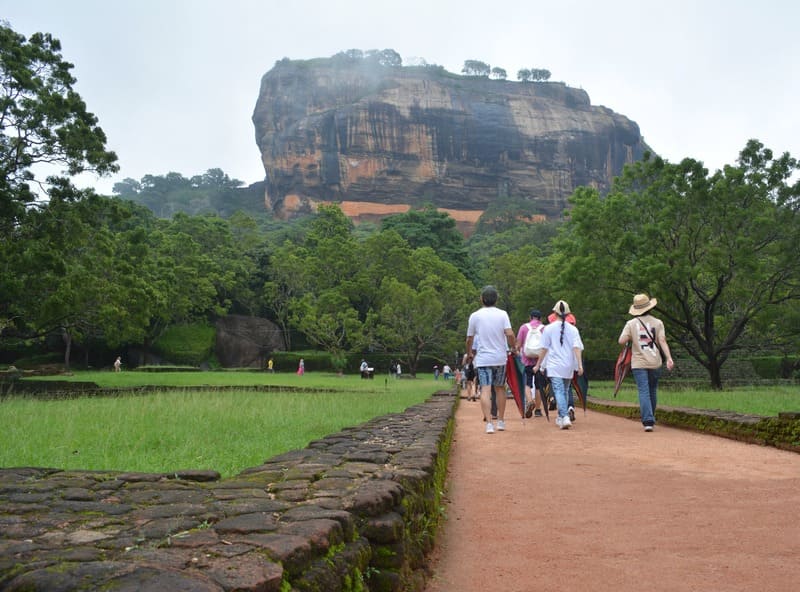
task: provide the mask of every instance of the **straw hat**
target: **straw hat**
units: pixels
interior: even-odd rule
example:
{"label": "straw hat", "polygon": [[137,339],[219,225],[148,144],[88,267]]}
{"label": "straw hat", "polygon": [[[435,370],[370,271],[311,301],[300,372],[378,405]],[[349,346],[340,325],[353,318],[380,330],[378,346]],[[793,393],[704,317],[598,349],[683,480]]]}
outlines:
{"label": "straw hat", "polygon": [[641,293],[635,295],[633,299],[633,303],[629,309],[629,314],[635,316],[639,316],[654,308],[657,304],[657,299],[653,298],[649,298],[647,294]]}

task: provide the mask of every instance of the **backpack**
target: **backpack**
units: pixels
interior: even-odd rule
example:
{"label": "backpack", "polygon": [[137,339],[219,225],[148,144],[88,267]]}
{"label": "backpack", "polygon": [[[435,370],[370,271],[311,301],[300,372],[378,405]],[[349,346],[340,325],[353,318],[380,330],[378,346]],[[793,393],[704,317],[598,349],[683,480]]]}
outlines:
{"label": "backpack", "polygon": [[542,337],[542,332],[543,324],[535,327],[529,325],[529,329],[527,333],[523,348],[523,354],[528,358],[537,358],[541,355],[542,347],[541,343]]}

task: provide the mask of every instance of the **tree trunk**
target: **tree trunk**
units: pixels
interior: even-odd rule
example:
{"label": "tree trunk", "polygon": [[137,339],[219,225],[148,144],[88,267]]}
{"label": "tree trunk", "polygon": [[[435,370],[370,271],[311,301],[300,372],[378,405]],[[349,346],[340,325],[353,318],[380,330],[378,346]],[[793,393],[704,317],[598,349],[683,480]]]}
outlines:
{"label": "tree trunk", "polygon": [[65,359],[64,357],[65,370],[70,371],[70,363],[71,349],[72,341],[71,334],[66,328],[62,328],[62,337],[65,343]]}
{"label": "tree trunk", "polygon": [[717,357],[709,357],[709,363],[708,368],[711,384],[711,388],[714,390],[722,390],[721,365]]}

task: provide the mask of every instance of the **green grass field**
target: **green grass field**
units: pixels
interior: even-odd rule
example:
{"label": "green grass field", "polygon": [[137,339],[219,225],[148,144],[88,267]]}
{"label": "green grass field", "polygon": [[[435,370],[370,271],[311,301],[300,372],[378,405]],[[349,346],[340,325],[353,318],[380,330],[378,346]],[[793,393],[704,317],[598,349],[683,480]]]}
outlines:
{"label": "green grass field", "polygon": [[[0,467],[30,466],[74,469],[170,472],[185,469],[210,469],[230,477],[281,452],[305,447],[312,440],[388,413],[399,412],[430,397],[432,393],[448,385],[432,379],[373,379],[312,373],[303,376],[239,372],[173,373],[101,373],[79,372],[67,378],[78,381],[93,381],[105,387],[129,387],[150,384],[164,385],[166,390],[144,395],[109,397],[84,397],[62,400],[43,400],[30,397],[9,397],[0,403]],[[260,392],[247,387],[266,384],[336,390],[325,392]],[[219,391],[170,392],[168,386],[231,385],[242,389]]]}
{"label": "green grass field", "polygon": [[[46,378],[93,382],[104,388],[131,388],[144,385],[164,386],[164,391],[133,396],[89,397],[61,400],[45,400],[32,397],[10,397],[0,401],[0,467],[31,466],[74,469],[169,472],[187,469],[211,469],[228,477],[282,452],[304,447],[313,440],[382,415],[401,411],[428,398],[433,392],[453,385],[427,377],[397,380],[383,375],[371,380],[313,372],[300,377],[292,373],[236,372],[105,372],[80,372]],[[718,391],[661,387],[658,404],[665,406],[717,409],[771,416],[783,411],[800,411],[800,387],[794,386],[735,388]],[[612,399],[613,385],[609,382],[592,381],[588,394],[597,398]],[[632,379],[627,379],[616,400],[636,403],[636,391]],[[305,388],[310,392],[263,392],[250,388],[263,385]],[[232,386],[236,389],[220,391],[207,390],[175,391],[169,387]]]}
{"label": "green grass field", "polygon": [[[718,391],[691,388],[668,387],[660,386],[658,392],[658,405],[662,406],[733,411],[740,413],[767,416],[776,416],[779,412],[800,411],[800,385],[783,385],[764,387],[733,387]],[[637,390],[632,378],[627,378],[617,395],[616,400],[638,404]],[[613,382],[590,383],[589,395],[599,398],[613,400]]]}

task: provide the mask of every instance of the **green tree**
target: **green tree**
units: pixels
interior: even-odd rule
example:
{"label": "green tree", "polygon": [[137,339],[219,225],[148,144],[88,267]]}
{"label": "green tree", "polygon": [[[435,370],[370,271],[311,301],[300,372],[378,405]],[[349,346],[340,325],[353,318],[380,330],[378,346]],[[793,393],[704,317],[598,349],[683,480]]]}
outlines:
{"label": "green tree", "polygon": [[490,65],[478,60],[465,60],[462,70],[462,73],[468,76],[488,77],[491,70]]}
{"label": "green tree", "polygon": [[466,325],[471,303],[475,302],[475,287],[456,267],[440,259],[432,249],[424,247],[411,252],[408,262],[408,269],[404,281],[390,275],[384,277],[376,305],[369,315],[366,325],[374,346],[386,352],[397,356],[409,369],[412,375],[416,374],[420,357],[425,353],[448,359],[452,353],[463,348]]}
{"label": "green tree", "polygon": [[498,306],[507,310],[516,327],[521,323],[529,320],[528,313],[532,307],[545,310],[555,302],[550,260],[542,255],[536,246],[496,253],[487,263],[488,270],[486,283],[494,285],[498,290],[500,298]]}
{"label": "green tree", "polygon": [[123,181],[115,183],[112,189],[112,194],[113,194],[125,199],[131,199],[137,196],[142,190],[141,184],[137,181],[131,178],[125,178]]}
{"label": "green tree", "polygon": [[797,206],[800,193],[800,182],[791,182],[800,167],[787,153],[777,158],[760,143],[752,139],[740,154],[737,166],[728,166],[710,176],[701,163],[687,158],[677,165],[648,155],[640,162],[627,166],[604,200],[594,189],[580,188],[572,197],[573,206],[566,233],[558,241],[559,252],[571,256],[563,261],[564,281],[582,294],[585,309],[625,311],[633,293],[646,292],[659,298],[658,310],[673,341],[707,369],[712,387],[722,387],[721,369],[739,343],[750,323],[757,323],[771,308],[800,298],[800,260],[796,255],[800,237]]}
{"label": "green tree", "polygon": [[522,82],[527,82],[531,80],[531,70],[529,69],[520,69],[517,74],[517,79]]}
{"label": "green tree", "polygon": [[291,305],[298,298],[302,297],[311,287],[310,280],[303,272],[308,254],[307,250],[288,241],[283,245],[271,253],[267,267],[267,278],[262,287],[261,296],[264,307],[270,316],[282,330],[285,344],[287,348],[291,349]]}
{"label": "green tree", "polygon": [[414,209],[402,214],[397,214],[383,218],[381,226],[383,230],[394,230],[402,236],[409,244],[413,248],[429,246],[444,260],[451,263],[469,277],[474,277],[463,236],[458,230],[454,219],[446,213],[437,211],[433,205],[427,205],[420,209]]}
{"label": "green tree", "polygon": [[105,150],[106,137],[94,115],[88,111],[83,100],[72,88],[76,81],[70,72],[74,65],[62,60],[60,42],[49,34],[35,33],[28,39],[0,23],[0,236],[8,237],[24,215],[27,207],[37,198],[30,185],[38,183],[46,190],[49,183],[36,178],[37,166],[61,167],[61,174],[71,176],[84,172],[109,174],[118,170],[115,153]]}
{"label": "green tree", "polygon": [[379,64],[385,67],[398,67],[402,66],[402,59],[399,53],[392,49],[384,49],[378,53],[377,59]]}
{"label": "green tree", "polygon": [[550,79],[551,75],[550,71],[545,69],[530,69],[531,76],[531,80],[538,81],[546,81]]}
{"label": "green tree", "polygon": [[63,338],[65,367],[69,368],[73,344],[86,344],[99,338],[112,347],[128,342],[141,340],[150,317],[153,295],[150,285],[137,267],[138,258],[147,253],[141,248],[147,236],[141,229],[127,223],[134,213],[124,203],[100,197],[87,190],[79,198],[73,195],[75,190],[67,183],[52,188],[50,202],[29,215],[21,237],[25,246],[20,253],[20,296],[14,304],[19,327],[30,339],[58,333]]}
{"label": "green tree", "polygon": [[[284,338],[288,348],[291,342],[290,328],[294,327],[304,334],[310,342],[325,348],[333,354],[339,354],[345,345],[349,346],[360,341],[360,337],[349,333],[351,309],[358,321],[358,313],[350,302],[360,265],[360,258],[352,235],[353,225],[337,205],[319,206],[318,212],[306,222],[304,231],[274,250],[269,256],[267,278],[263,286],[261,297],[267,309],[284,332]],[[315,327],[305,321],[335,300],[340,303],[347,302],[347,311],[342,311],[342,315],[335,315],[330,311],[326,337],[322,341]],[[336,328],[348,329],[347,335],[334,337]],[[313,331],[313,335],[306,332]]]}
{"label": "green tree", "polygon": [[505,69],[498,67],[493,67],[491,70],[491,78],[498,80],[506,80],[507,77],[507,73]]}
{"label": "green tree", "polygon": [[433,347],[442,348],[437,331],[443,316],[443,304],[431,286],[417,289],[388,276],[384,281],[381,291],[384,295],[381,305],[374,315],[369,316],[374,328],[372,334],[383,350],[397,355],[403,364],[408,367],[411,375],[415,377],[421,355]]}
{"label": "green tree", "polygon": [[218,315],[228,313],[231,309],[237,307],[244,313],[253,313],[249,305],[254,298],[250,290],[248,278],[255,272],[253,260],[248,257],[244,257],[233,235],[230,223],[214,215],[190,216],[178,213],[167,226],[169,232],[176,236],[187,237],[197,257],[193,262],[195,277],[213,287],[215,301],[207,303],[207,308],[200,308],[205,313]]}
{"label": "green tree", "polygon": [[243,184],[240,180],[231,178],[219,168],[208,169],[203,175],[193,176],[190,180],[190,184],[194,187],[202,189],[209,189],[220,190],[235,189],[239,187]]}
{"label": "green tree", "polygon": [[308,341],[324,349],[335,357],[358,346],[362,340],[362,326],[356,311],[350,304],[346,296],[337,288],[328,288],[317,294],[309,293],[291,303],[291,322],[304,334]]}
{"label": "green tree", "polygon": [[139,181],[127,178],[113,186],[113,194],[146,206],[158,216],[162,218],[169,218],[179,212],[191,215],[216,214],[226,218],[230,217],[238,211],[256,212],[263,209],[263,204],[246,188],[242,188],[243,183],[239,180],[231,178],[219,168],[211,168],[206,173],[188,178],[177,172],[171,172],[164,175],[146,175]]}

